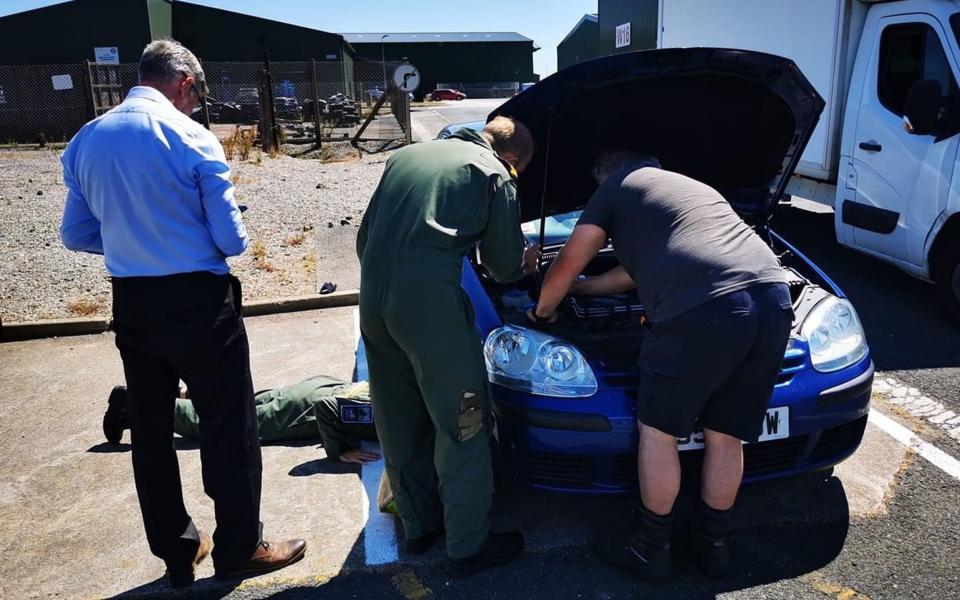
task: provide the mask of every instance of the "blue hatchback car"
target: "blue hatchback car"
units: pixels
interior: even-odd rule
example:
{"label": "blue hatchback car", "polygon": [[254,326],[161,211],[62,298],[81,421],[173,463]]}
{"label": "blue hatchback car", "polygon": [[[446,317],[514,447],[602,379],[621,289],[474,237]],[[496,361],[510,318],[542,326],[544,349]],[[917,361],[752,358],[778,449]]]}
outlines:
{"label": "blue hatchback car", "polygon": [[[477,253],[464,261],[462,284],[472,302],[482,338],[498,432],[500,473],[537,487],[573,493],[623,493],[637,487],[635,402],[639,379],[637,357],[647,329],[641,324],[642,306],[635,294],[565,298],[558,324],[529,324],[523,312],[536,298],[541,277],[565,241],[595,187],[589,172],[600,152],[620,148],[645,150],[659,157],[665,168],[696,178],[718,189],[779,255],[787,273],[796,316],[790,340],[765,419],[757,424],[761,441],[745,446],[745,481],[756,481],[830,467],[851,455],[859,446],[866,426],[874,369],[856,311],[836,284],[797,249],[770,229],[770,218],[824,107],[823,100],[790,60],[755,52],[715,49],[653,50],[607,57],[567,68],[505,103],[489,116],[506,115],[524,122],[535,136],[537,155],[518,181],[524,235],[544,248],[539,273],[513,285],[498,284],[487,275]],[[696,481],[703,452],[702,436],[697,433],[679,442],[685,480]],[[585,274],[602,273],[618,263],[609,246],[589,265]],[[366,360],[358,349],[358,374],[364,376]],[[459,125],[482,128],[482,122]]]}

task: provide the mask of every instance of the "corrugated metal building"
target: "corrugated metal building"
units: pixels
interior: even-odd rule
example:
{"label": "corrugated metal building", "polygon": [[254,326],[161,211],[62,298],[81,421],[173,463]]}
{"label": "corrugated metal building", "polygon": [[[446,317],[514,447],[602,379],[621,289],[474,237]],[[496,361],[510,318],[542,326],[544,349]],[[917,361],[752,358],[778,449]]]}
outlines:
{"label": "corrugated metal building", "polygon": [[599,55],[604,56],[647,49],[656,48],[660,0],[598,0],[599,32]]}
{"label": "corrugated metal building", "polygon": [[137,62],[145,44],[152,39],[172,35],[172,3],[168,0],[73,0],[73,1],[0,17],[0,64],[35,64],[74,63],[95,59],[94,47],[117,47],[120,62]]}
{"label": "corrugated metal building", "polygon": [[384,56],[388,61],[406,59],[420,70],[422,79],[416,97],[437,88],[437,84],[451,84],[462,86],[470,96],[470,85],[506,82],[522,83],[539,81],[539,76],[533,72],[533,53],[539,49],[530,38],[514,32],[427,32],[405,33],[368,32],[364,33],[344,33],[344,38],[355,48],[357,59],[379,60]]}
{"label": "corrugated metal building", "polygon": [[264,50],[269,50],[271,60],[281,61],[324,60],[339,60],[352,55],[353,50],[341,35],[210,7],[172,0],[73,0],[67,2],[0,18],[0,64],[33,64],[72,63],[95,59],[94,47],[117,47],[120,63],[137,63],[144,46],[153,39],[170,36],[182,42],[203,61],[262,61]]}
{"label": "corrugated metal building", "polygon": [[[291,94],[301,101],[311,95],[313,67],[308,60],[317,59],[317,89],[324,97],[336,93],[354,94],[358,88],[354,77],[353,48],[338,34],[179,1],[165,0],[74,0],[0,18],[0,140],[68,139],[85,121],[120,101],[129,88],[137,84],[137,67],[144,45],[157,38],[174,37],[191,49],[203,62],[213,98],[230,101],[243,89],[257,86],[257,74],[265,49],[269,51],[277,94]],[[90,68],[84,62],[98,60],[95,48],[103,48],[101,62],[118,63],[119,67],[101,66]]]}
{"label": "corrugated metal building", "polygon": [[597,14],[586,14],[558,45],[557,50],[557,66],[558,70],[577,64],[597,58],[599,54],[599,20]]}

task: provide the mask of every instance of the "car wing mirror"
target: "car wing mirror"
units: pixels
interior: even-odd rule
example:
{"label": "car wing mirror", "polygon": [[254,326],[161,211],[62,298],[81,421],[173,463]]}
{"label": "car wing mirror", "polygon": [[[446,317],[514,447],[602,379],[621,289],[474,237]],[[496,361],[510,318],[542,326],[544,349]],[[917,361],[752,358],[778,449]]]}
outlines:
{"label": "car wing mirror", "polygon": [[942,93],[941,84],[935,80],[924,79],[914,81],[909,88],[904,107],[904,128],[909,133],[917,135],[933,135],[937,132]]}

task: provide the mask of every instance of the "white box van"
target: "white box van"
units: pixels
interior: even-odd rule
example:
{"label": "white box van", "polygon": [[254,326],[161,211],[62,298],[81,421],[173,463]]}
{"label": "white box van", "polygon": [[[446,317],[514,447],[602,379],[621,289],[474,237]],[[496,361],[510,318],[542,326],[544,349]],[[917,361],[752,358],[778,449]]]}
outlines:
{"label": "white box van", "polygon": [[948,313],[960,323],[960,172],[956,169],[960,136],[960,2],[949,0],[905,0],[882,2],[852,0],[660,0],[659,48],[706,46],[754,50],[791,58],[828,103],[786,192],[834,207],[836,236],[839,243],[895,265],[914,276],[936,283]]}

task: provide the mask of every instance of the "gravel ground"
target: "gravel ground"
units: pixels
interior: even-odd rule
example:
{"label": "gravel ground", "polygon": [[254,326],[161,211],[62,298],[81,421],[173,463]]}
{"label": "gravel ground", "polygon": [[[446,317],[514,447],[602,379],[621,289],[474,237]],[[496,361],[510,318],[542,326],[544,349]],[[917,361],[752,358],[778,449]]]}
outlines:
{"label": "gravel ground", "polygon": [[[238,203],[250,207],[243,215],[252,243],[246,254],[229,260],[233,272],[243,281],[246,300],[301,295],[315,292],[317,268],[315,249],[318,230],[356,229],[389,155],[377,154],[330,163],[287,157],[270,158],[264,155],[260,161],[231,161]],[[0,317],[7,322],[100,315],[110,315],[110,283],[101,257],[71,252],[61,247],[58,232],[65,194],[59,161],[60,149],[0,149],[0,245],[6,258],[0,266]],[[347,237],[346,231],[337,231],[339,239]]]}

